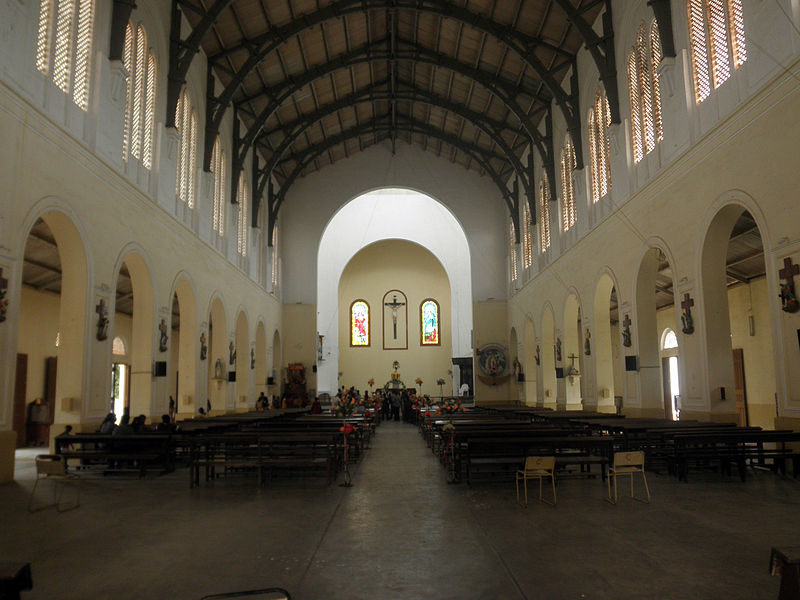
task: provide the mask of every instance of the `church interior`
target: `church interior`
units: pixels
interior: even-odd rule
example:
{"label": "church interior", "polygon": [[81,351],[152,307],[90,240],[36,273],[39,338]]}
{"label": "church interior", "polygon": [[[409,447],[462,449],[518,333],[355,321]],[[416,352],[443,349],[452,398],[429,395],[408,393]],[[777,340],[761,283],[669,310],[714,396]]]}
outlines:
{"label": "church interior", "polygon": [[[276,588],[262,598],[799,598],[800,582],[800,210],[794,142],[800,137],[800,0],[0,0],[0,349],[0,596],[20,585],[22,598],[201,598],[228,592]],[[141,415],[150,440],[97,438],[110,412],[112,430]],[[553,453],[552,507],[538,501],[550,484],[526,464]],[[36,494],[52,482],[56,506],[31,511]],[[531,503],[515,501],[515,478],[523,482]],[[402,423],[390,411],[403,389]],[[358,410],[336,395],[352,387]]]}

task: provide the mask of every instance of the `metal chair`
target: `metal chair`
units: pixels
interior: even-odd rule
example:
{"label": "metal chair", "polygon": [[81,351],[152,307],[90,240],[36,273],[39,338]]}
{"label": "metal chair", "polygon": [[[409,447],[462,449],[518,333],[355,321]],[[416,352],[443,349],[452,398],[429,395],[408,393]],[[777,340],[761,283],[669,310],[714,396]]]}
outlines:
{"label": "metal chair", "polygon": [[[617,478],[621,476],[630,476],[630,494],[632,499],[649,504],[651,498],[644,471],[644,451],[632,451],[630,452],[614,452],[613,465],[609,467],[607,480],[608,490],[608,496],[607,500],[613,504],[617,504],[618,499],[617,484]],[[641,474],[646,494],[646,499],[639,498],[634,495],[634,487],[633,483],[634,475],[638,473]],[[613,498],[611,494],[611,482],[613,478],[614,493]]]}
{"label": "metal chair", "polygon": [[[80,489],[77,484],[77,476],[67,473],[66,461],[62,455],[40,455],[35,457],[37,476],[29,501],[28,510],[33,512],[54,506],[60,513],[80,506]],[[44,479],[54,481],[53,489],[54,499],[53,504],[47,504],[34,508],[34,500],[38,485]],[[75,487],[75,504],[62,509],[61,498],[64,487],[71,484]]]}
{"label": "metal chair", "polygon": [[[555,507],[557,499],[555,485],[555,456],[530,456],[526,458],[524,468],[516,472],[516,481],[517,503],[527,508],[528,500],[527,483],[528,479],[539,479],[539,500],[544,503]],[[553,498],[552,503],[543,498],[543,479],[548,477],[551,479]],[[523,483],[525,504],[520,504],[519,484],[521,480]]]}

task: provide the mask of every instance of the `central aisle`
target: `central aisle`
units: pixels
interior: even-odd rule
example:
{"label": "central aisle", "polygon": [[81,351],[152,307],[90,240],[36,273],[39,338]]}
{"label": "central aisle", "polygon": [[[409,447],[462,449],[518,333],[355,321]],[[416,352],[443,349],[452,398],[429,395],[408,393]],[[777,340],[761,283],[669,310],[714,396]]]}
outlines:
{"label": "central aisle", "polygon": [[480,528],[464,497],[464,487],[448,485],[442,468],[423,442],[416,427],[404,423],[386,422],[381,425],[363,462],[353,474],[353,487],[342,496],[308,568],[296,591],[297,598],[359,599],[380,598],[490,598],[495,600],[524,598]]}

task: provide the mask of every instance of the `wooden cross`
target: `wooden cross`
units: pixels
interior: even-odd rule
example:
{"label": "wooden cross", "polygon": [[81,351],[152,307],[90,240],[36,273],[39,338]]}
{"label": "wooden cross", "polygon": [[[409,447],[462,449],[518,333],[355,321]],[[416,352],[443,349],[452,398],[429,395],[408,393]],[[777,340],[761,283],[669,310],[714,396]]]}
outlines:
{"label": "wooden cross", "polygon": [[625,329],[629,328],[632,322],[631,321],[628,314],[626,314],[623,320],[623,325]]}
{"label": "wooden cross", "polygon": [[784,268],[779,271],[779,276],[783,279],[787,280],[788,282],[792,282],[793,276],[800,273],[800,266],[792,264],[792,260],[791,257],[786,257],[784,260]]}
{"label": "wooden cross", "polygon": [[687,294],[684,294],[684,299],[681,303],[681,306],[687,313],[690,312],[691,307],[694,306],[694,300],[690,297],[689,293],[685,293]]}

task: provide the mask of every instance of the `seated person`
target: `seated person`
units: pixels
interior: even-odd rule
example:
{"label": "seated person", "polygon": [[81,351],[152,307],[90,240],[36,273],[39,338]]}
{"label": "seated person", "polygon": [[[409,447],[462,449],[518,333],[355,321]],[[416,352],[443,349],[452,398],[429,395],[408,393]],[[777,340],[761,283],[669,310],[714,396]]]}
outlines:
{"label": "seated person", "polygon": [[204,408],[203,407],[199,407],[198,410],[197,418],[202,418],[206,417],[206,412]]}
{"label": "seated person", "polygon": [[121,418],[120,423],[113,432],[113,435],[130,435],[134,433],[133,429],[130,424],[130,415],[125,412]]}
{"label": "seated person", "polygon": [[156,427],[156,431],[164,433],[171,433],[175,431],[175,425],[171,421],[169,415],[165,414],[161,416],[161,421]]}
{"label": "seated person", "polygon": [[109,412],[104,419],[99,429],[99,433],[108,435],[113,433],[116,427],[116,417],[113,412]]}
{"label": "seated person", "polygon": [[321,404],[319,398],[315,398],[311,406],[311,414],[320,414],[322,413],[322,409]]}

